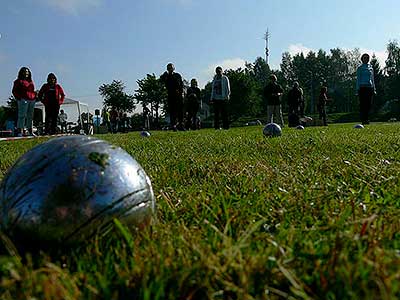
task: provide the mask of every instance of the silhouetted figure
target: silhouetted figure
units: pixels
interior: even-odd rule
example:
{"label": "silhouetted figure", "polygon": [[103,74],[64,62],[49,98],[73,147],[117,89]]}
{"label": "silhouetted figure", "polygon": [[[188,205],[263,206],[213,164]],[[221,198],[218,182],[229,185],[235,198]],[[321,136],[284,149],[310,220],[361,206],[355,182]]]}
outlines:
{"label": "silhouetted figure", "polygon": [[160,78],[165,85],[168,95],[167,99],[168,103],[168,112],[170,116],[170,129],[177,130],[177,129],[182,130],[184,129],[183,122],[183,118],[184,114],[183,109],[183,82],[182,78],[180,74],[175,72],[175,66],[170,62],[167,66],[167,70]]}
{"label": "silhouetted figure", "polygon": [[374,72],[372,67],[370,63],[369,65],[370,56],[366,53],[361,56],[362,65],[359,66],[357,70],[357,74],[356,91],[359,97],[360,107],[360,117],[363,125],[369,124],[369,114],[372,104],[373,97],[376,92],[375,84],[374,79]]}
{"label": "silhouetted figure", "polygon": [[321,88],[317,107],[319,112],[319,116],[322,121],[324,126],[328,126],[327,122],[327,118],[326,105],[329,100],[328,101],[327,92],[328,91],[327,87],[323,86]]}
{"label": "silhouetted figure", "polygon": [[222,118],[222,124],[224,129],[229,129],[229,119],[228,104],[230,96],[231,91],[230,90],[230,83],[228,77],[222,74],[223,72],[222,67],[218,66],[216,69],[216,75],[215,75],[212,83],[211,102],[214,107],[214,129],[220,129],[220,118]]}
{"label": "silhouetted figure", "polygon": [[189,129],[193,129],[193,130],[197,129],[197,114],[199,110],[201,103],[201,92],[199,88],[198,89],[198,84],[196,79],[192,79],[191,81],[191,85],[187,90],[186,101],[187,117],[187,121],[186,128]]}
{"label": "silhouetted figure", "polygon": [[67,133],[67,123],[68,117],[66,113],[65,114],[64,110],[60,110],[60,114],[59,114],[58,118],[60,125],[62,134],[63,133]]}
{"label": "silhouetted figure", "polygon": [[284,122],[282,113],[281,102],[281,97],[283,93],[283,89],[277,82],[277,77],[273,73],[270,77],[270,82],[265,86],[264,91],[264,98],[266,102],[267,110],[267,123],[274,123],[272,122],[278,123],[282,127],[284,127]]}
{"label": "silhouetted figure", "polygon": [[299,125],[300,123],[300,118],[302,113],[301,108],[304,102],[303,95],[303,91],[300,87],[298,82],[296,81],[291,89],[288,94],[288,103],[289,111],[288,113],[289,127],[295,127]]}

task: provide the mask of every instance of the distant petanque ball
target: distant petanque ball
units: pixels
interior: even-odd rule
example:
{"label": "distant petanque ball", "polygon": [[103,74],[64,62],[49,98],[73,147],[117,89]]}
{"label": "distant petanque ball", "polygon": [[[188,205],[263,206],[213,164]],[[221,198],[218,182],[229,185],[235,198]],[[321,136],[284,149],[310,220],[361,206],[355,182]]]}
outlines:
{"label": "distant petanque ball", "polygon": [[66,244],[72,244],[79,243],[110,227],[116,217],[123,224],[141,228],[149,224],[155,212],[155,200],[150,180],[138,162],[122,149],[101,140],[85,136],[67,136],[53,139],[35,147],[21,157],[7,173],[0,186],[0,228],[13,238],[20,240],[28,239],[37,242],[52,242]]}
{"label": "distant petanque ball", "polygon": [[300,125],[299,125],[295,128],[298,130],[304,130],[305,129],[304,126]]}
{"label": "distant petanque ball", "polygon": [[362,124],[358,124],[353,127],[356,129],[364,129],[364,126]]}
{"label": "distant petanque ball", "polygon": [[150,137],[151,135],[151,133],[147,131],[141,131],[140,135],[143,137]]}
{"label": "distant petanque ball", "polygon": [[264,127],[263,132],[264,136],[269,137],[276,137],[281,136],[282,132],[281,127],[277,124],[273,123],[269,123]]}

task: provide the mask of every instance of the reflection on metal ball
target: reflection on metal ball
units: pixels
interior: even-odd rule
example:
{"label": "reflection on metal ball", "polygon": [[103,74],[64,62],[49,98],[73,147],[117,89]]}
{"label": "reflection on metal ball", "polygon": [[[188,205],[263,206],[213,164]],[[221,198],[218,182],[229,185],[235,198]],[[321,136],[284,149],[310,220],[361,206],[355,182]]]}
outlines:
{"label": "reflection on metal ball", "polygon": [[144,226],[149,223],[155,211],[155,200],[150,180],[140,165],[125,151],[101,140],[84,136],[67,136],[53,139],[35,147],[21,157],[9,171],[4,178],[0,187],[0,219],[1,229],[11,236],[19,239],[25,236],[38,241],[61,242],[66,244],[80,242],[110,226],[115,218],[127,225]]}
{"label": "reflection on metal ball", "polygon": [[150,137],[151,136],[150,132],[146,131],[141,131],[140,135],[143,137]]}
{"label": "reflection on metal ball", "polygon": [[304,126],[300,125],[299,125],[295,128],[298,130],[304,130],[305,129]]}
{"label": "reflection on metal ball", "polygon": [[357,124],[353,127],[356,129],[364,129],[364,126],[361,124]]}
{"label": "reflection on metal ball", "polygon": [[263,132],[264,136],[271,137],[276,137],[281,136],[282,132],[281,128],[278,124],[274,123],[269,123],[264,127]]}

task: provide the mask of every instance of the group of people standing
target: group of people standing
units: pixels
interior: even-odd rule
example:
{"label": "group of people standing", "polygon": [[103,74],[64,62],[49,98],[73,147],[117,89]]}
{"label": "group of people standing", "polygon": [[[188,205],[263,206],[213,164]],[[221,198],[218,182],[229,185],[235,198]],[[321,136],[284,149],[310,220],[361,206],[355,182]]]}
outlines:
{"label": "group of people standing", "polygon": [[60,105],[64,102],[65,94],[60,84],[57,83],[57,78],[54,73],[49,73],[47,77],[47,82],[42,85],[41,89],[37,92],[35,89],[31,71],[26,67],[22,67],[19,71],[16,79],[13,84],[12,93],[16,100],[18,109],[17,124],[17,136],[32,135],[36,135],[33,131],[33,115],[36,101],[41,101],[45,108],[45,134],[55,134],[59,115]]}
{"label": "group of people standing", "polygon": [[[356,92],[359,98],[360,108],[360,118],[363,125],[369,124],[369,115],[372,105],[373,97],[376,93],[374,78],[374,72],[370,62],[370,56],[364,53],[361,57],[362,64],[358,67],[357,71]],[[282,87],[277,82],[277,78],[274,74],[270,76],[270,81],[264,89],[264,98],[266,103],[267,117],[267,123],[271,123],[274,122],[280,124],[283,128],[284,122],[282,112],[281,97],[284,91]],[[303,116],[304,118],[304,111],[305,103],[302,89],[297,81],[295,81],[292,88],[288,93],[288,104],[289,110],[288,115],[289,127],[294,127],[300,124]],[[322,86],[318,98],[317,109],[319,113],[319,116],[324,126],[327,126],[327,112],[326,105],[332,100],[327,97],[328,89],[326,86]]]}
{"label": "group of people standing", "polygon": [[[186,102],[184,95],[184,86],[182,77],[179,73],[175,72],[175,66],[170,62],[167,66],[167,71],[161,75],[160,79],[164,84],[167,90],[167,108],[170,118],[170,129],[175,131],[179,130],[194,129],[198,128],[198,124],[197,114],[201,106],[201,91],[198,86],[198,81],[194,78],[192,79],[189,87],[186,92]],[[223,74],[222,67],[217,67],[215,76],[212,83],[212,87],[210,103],[214,106],[214,126],[216,129],[220,129],[220,121],[222,121],[222,125],[224,129],[229,129],[228,103],[230,96],[230,85],[228,77]],[[186,122],[184,122],[185,110],[186,105]]]}

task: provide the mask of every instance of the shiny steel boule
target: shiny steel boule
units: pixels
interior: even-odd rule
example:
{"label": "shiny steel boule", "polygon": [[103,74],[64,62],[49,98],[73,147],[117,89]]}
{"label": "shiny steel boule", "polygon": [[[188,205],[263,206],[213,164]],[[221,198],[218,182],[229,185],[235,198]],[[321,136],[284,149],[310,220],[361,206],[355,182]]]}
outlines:
{"label": "shiny steel boule", "polygon": [[304,126],[300,125],[299,125],[295,128],[298,130],[304,130],[305,129]]}
{"label": "shiny steel boule", "polygon": [[364,126],[362,124],[358,124],[353,127],[356,129],[364,129]]}
{"label": "shiny steel boule", "polygon": [[141,131],[140,135],[143,137],[150,137],[151,135],[151,133],[147,131]]}
{"label": "shiny steel boule", "polygon": [[19,239],[27,237],[36,241],[43,241],[69,243],[79,243],[110,226],[113,222],[114,218],[118,218],[123,224],[141,227],[149,223],[155,211],[155,200],[150,180],[140,165],[125,151],[101,140],[84,136],[67,136],[53,139],[35,147],[20,158],[4,177],[0,187],[0,197],[1,229],[11,236]]}
{"label": "shiny steel boule", "polygon": [[276,137],[281,136],[282,132],[281,128],[278,124],[274,123],[269,123],[264,127],[263,132],[264,136],[269,137]]}

